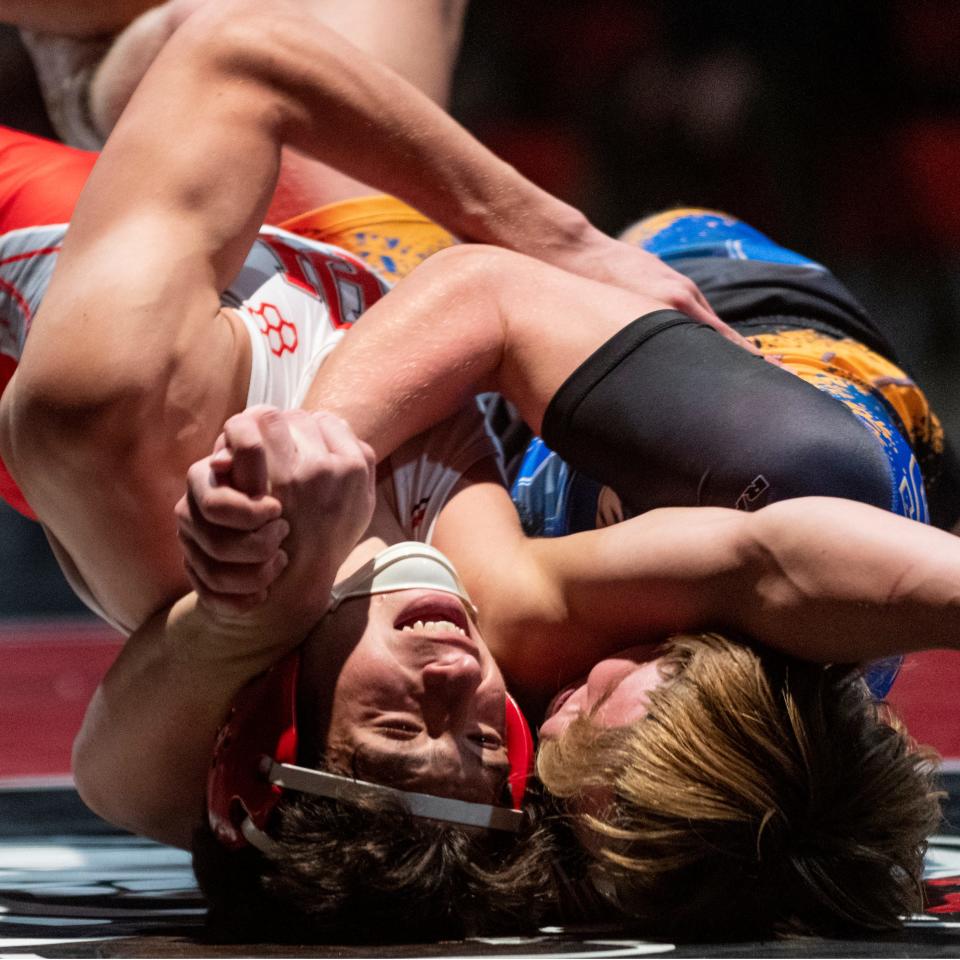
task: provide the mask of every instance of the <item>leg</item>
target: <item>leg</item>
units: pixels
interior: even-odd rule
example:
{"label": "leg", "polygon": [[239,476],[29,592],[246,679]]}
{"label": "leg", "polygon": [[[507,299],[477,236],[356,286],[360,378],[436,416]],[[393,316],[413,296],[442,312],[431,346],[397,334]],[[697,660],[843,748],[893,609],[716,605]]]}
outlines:
{"label": "leg", "polygon": [[578,470],[617,491],[630,515],[662,506],[711,505],[753,510],[776,500],[800,496],[844,496],[891,510],[896,488],[881,447],[848,409],[794,376],[740,350],[709,330],[675,314],[666,313],[638,320],[596,351],[561,387],[544,416],[543,439]]}

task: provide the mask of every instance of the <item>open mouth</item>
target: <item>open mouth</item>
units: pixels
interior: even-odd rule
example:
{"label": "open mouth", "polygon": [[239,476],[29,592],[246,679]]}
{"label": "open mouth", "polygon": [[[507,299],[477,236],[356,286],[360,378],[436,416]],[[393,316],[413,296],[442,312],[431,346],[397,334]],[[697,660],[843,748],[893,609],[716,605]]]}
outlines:
{"label": "open mouth", "polygon": [[476,656],[478,651],[476,644],[470,637],[468,615],[460,602],[454,595],[432,591],[422,591],[405,606],[393,623],[395,630],[459,647]]}
{"label": "open mouth", "polygon": [[557,714],[563,706],[576,691],[585,681],[581,680],[569,685],[557,693],[548,705],[544,714],[545,719]]}

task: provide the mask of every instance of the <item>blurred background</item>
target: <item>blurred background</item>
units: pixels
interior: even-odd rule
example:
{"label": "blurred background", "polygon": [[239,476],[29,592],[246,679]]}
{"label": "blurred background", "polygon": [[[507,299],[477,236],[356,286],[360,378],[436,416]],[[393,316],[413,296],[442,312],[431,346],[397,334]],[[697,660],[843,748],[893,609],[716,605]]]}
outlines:
{"label": "blurred background", "polygon": [[[960,390],[953,389],[960,356],[960,6],[955,0],[875,0],[871,3],[674,0],[473,0],[455,90],[453,112],[468,128],[532,179],[585,211],[599,226],[614,233],[644,214],[676,204],[709,206],[733,212],[780,241],[828,264],[870,310],[927,390],[952,436],[960,436]],[[60,579],[39,529],[0,506],[0,618],[80,614],[82,609]],[[0,28],[0,122],[51,136],[28,60],[12,29]]]}

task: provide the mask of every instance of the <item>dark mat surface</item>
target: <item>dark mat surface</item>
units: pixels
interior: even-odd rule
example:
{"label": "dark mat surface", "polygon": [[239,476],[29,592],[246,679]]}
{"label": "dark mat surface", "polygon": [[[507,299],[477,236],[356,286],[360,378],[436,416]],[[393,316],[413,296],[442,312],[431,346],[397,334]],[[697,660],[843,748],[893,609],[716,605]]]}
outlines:
{"label": "dark mat surface", "polygon": [[[84,808],[73,790],[44,788],[0,790],[0,957],[308,957],[635,957],[668,954],[678,957],[960,957],[960,836],[952,823],[932,839],[927,859],[928,913],[910,919],[901,935],[881,940],[836,941],[832,940],[694,945],[655,943],[638,940],[615,928],[546,929],[534,938],[476,938],[464,941],[392,946],[285,945],[267,944],[226,945],[207,942],[203,934],[204,906],[193,880],[188,853],[115,831]],[[960,775],[945,777],[952,799],[951,810],[960,812]]]}

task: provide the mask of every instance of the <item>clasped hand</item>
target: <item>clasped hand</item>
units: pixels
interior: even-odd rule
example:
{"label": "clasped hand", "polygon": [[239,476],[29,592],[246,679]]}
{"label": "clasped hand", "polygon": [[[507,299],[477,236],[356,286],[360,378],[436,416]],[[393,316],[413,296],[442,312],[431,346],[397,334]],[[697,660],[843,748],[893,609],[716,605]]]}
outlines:
{"label": "clasped hand", "polygon": [[175,508],[188,577],[202,604],[222,617],[253,616],[270,621],[314,621],[325,612],[336,571],[369,524],[374,504],[375,458],[370,446],[358,440],[347,423],[330,414],[257,406],[232,417],[225,425],[212,454],[189,468],[186,493]]}

